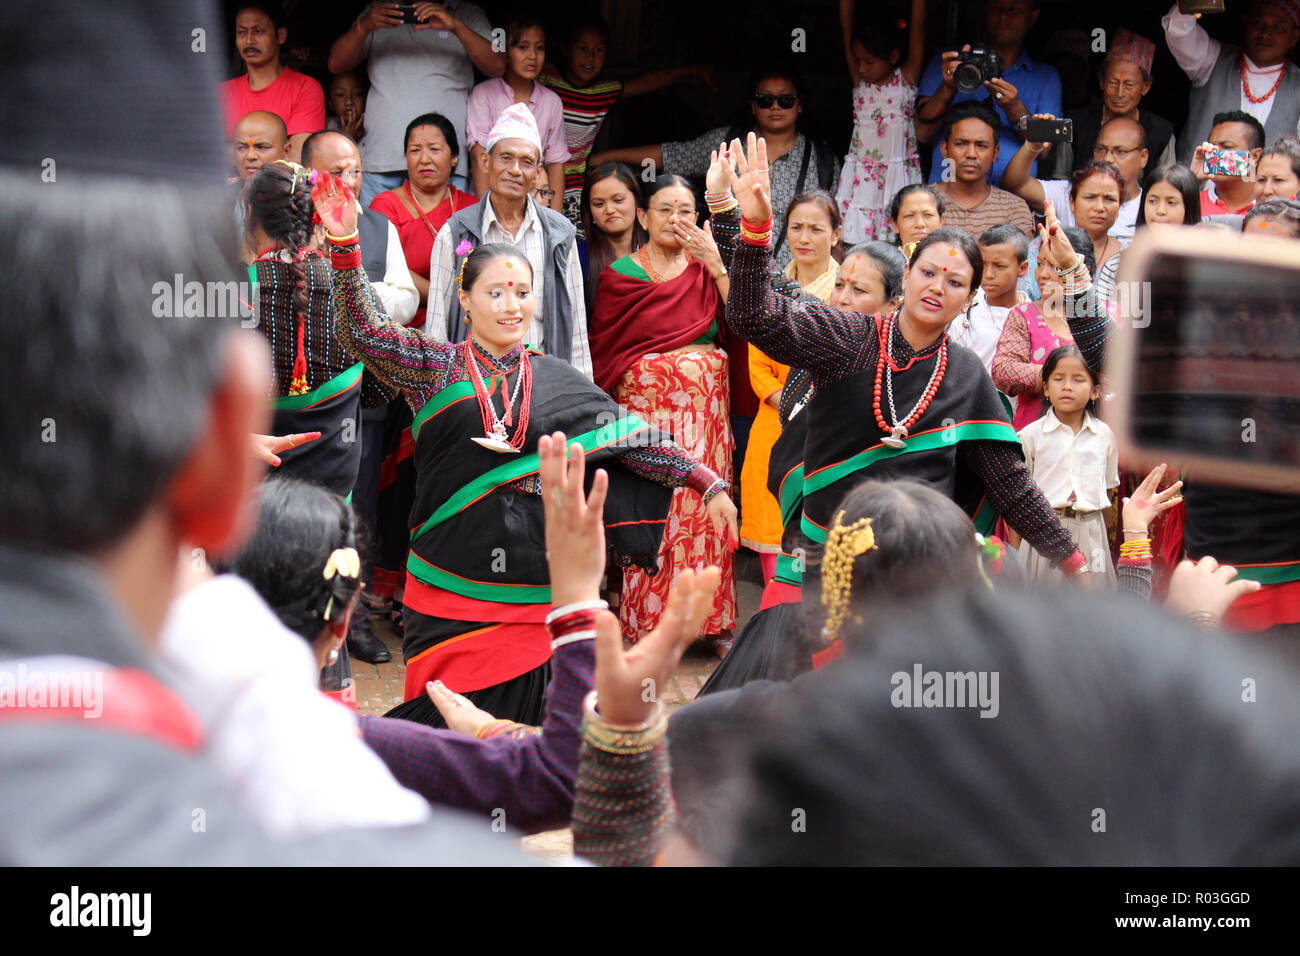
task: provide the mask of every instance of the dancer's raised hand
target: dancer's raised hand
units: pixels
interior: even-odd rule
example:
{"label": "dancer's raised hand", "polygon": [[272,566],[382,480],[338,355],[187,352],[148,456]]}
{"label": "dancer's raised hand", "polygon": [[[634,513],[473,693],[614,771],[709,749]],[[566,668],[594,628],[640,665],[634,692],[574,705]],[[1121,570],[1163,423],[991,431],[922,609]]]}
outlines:
{"label": "dancer's raised hand", "polygon": [[747,136],[747,146],[743,151],[739,139],[732,141],[729,151],[735,164],[737,178],[733,188],[743,216],[747,221],[756,225],[767,222],[772,218],[771,187],[766,144],[764,139],[751,132]]}

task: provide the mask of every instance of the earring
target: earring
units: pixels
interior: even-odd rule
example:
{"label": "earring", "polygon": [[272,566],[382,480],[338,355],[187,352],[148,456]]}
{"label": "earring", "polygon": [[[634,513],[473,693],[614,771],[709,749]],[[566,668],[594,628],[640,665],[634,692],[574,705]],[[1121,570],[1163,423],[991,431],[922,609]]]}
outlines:
{"label": "earring", "polygon": [[471,325],[471,319],[470,315],[467,311],[465,314],[464,322],[467,326]]}
{"label": "earring", "polygon": [[332,665],[336,664],[339,658],[339,652],[336,647],[329,652],[327,659],[329,665]]}

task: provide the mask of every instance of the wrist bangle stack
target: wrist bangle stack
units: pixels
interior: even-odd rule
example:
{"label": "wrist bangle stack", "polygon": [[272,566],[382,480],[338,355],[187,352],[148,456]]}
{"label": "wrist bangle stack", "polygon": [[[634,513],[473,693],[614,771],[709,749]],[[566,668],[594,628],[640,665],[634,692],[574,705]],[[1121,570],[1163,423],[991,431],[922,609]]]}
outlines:
{"label": "wrist bangle stack", "polygon": [[1189,619],[1199,627],[1209,630],[1217,629],[1219,625],[1219,617],[1213,613],[1208,611],[1197,611],[1188,615]]}
{"label": "wrist bangle stack", "polygon": [[1067,269],[1057,269],[1057,274],[1063,284],[1066,295],[1077,295],[1088,290],[1091,285],[1091,278],[1082,255],[1078,255],[1077,259],[1074,265]]}
{"label": "wrist bangle stack", "polygon": [[729,188],[722,192],[705,191],[706,204],[713,215],[725,212],[737,207],[738,202]]}
{"label": "wrist bangle stack", "polygon": [[583,730],[585,742],[596,749],[615,754],[642,754],[654,749],[665,735],[667,727],[667,715],[662,701],[656,700],[649,717],[644,723],[632,725],[613,724],[600,716],[597,710],[597,694],[594,690],[587,695],[584,704],[585,717]]}
{"label": "wrist bangle stack", "polygon": [[1121,542],[1120,551],[1119,565],[1135,565],[1140,566],[1150,564],[1153,557],[1151,548],[1152,540],[1148,537]]}
{"label": "wrist bangle stack", "polygon": [[553,609],[548,615],[545,621],[546,630],[552,639],[551,646],[552,650],[577,641],[594,639],[596,635],[595,624],[597,611],[607,609],[607,603],[603,599],[569,604]]}
{"label": "wrist bangle stack", "polygon": [[771,215],[765,223],[755,225],[746,220],[742,214],[740,229],[741,238],[748,244],[756,246],[768,246],[770,242],[773,220]]}
{"label": "wrist bangle stack", "polygon": [[480,740],[486,740],[505,732],[514,726],[517,726],[517,722],[506,719],[498,718],[494,718],[476,730],[474,737]]}

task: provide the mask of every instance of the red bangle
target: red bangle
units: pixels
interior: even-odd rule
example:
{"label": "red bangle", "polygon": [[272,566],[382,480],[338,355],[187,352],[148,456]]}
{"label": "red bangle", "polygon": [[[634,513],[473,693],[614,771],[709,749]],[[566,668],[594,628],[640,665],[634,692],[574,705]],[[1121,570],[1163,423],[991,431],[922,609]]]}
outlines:
{"label": "red bangle", "polygon": [[1066,573],[1076,573],[1086,565],[1086,559],[1082,552],[1077,549],[1057,566]]}
{"label": "red bangle", "polygon": [[583,610],[570,613],[551,621],[547,622],[546,627],[549,635],[554,639],[574,632],[586,630],[594,630],[596,623],[596,614],[594,610]]}
{"label": "red bangle", "polygon": [[701,497],[719,480],[720,476],[706,465],[701,464],[687,477],[686,487]]}

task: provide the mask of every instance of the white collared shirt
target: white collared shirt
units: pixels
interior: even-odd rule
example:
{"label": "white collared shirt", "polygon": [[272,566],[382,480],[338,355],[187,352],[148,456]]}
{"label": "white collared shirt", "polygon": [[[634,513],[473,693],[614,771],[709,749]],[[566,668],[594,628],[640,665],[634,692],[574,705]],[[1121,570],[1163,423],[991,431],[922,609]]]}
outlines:
{"label": "white collared shirt", "polygon": [[980,288],[977,293],[968,312],[961,313],[948,325],[948,336],[951,341],[967,348],[976,353],[987,370],[991,371],[991,365],[1010,307],[989,306],[984,290]]}
{"label": "white collared shirt", "polygon": [[1119,485],[1117,443],[1109,426],[1090,413],[1085,413],[1083,426],[1077,434],[1058,419],[1050,406],[1045,415],[1021,429],[1019,434],[1029,472],[1053,508],[1072,506],[1081,511],[1099,511],[1109,506],[1108,490]]}
{"label": "white collared shirt", "polygon": [[[552,351],[544,340],[544,286],[546,279],[546,252],[544,232],[535,201],[528,198],[524,219],[517,233],[510,233],[497,219],[490,197],[479,203],[483,210],[480,231],[484,243],[503,243],[517,247],[529,261],[533,270],[533,298],[536,303],[526,342],[546,352]],[[451,243],[451,230],[445,226],[439,231],[431,253],[427,334],[441,340],[446,338],[447,318],[456,289],[457,259]],[[566,283],[568,295],[573,308],[570,364],[590,379],[593,373],[588,337],[582,274],[575,242],[570,249]]]}

